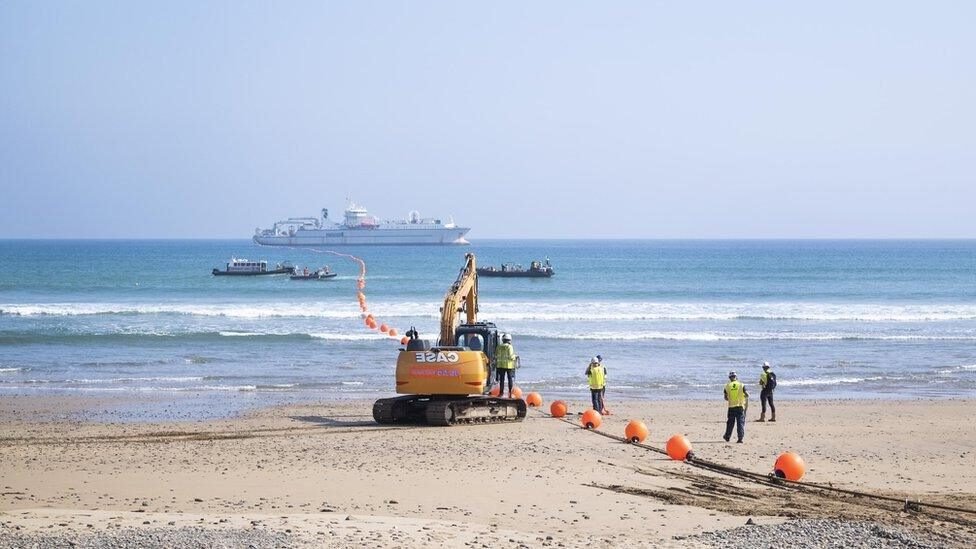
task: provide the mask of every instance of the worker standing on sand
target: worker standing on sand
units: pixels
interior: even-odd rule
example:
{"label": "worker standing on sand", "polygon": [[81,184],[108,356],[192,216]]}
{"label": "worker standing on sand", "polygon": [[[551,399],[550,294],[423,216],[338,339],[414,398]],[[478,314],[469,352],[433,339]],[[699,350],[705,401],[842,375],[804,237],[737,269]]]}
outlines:
{"label": "worker standing on sand", "polygon": [[728,404],[727,422],[726,429],[723,439],[729,443],[731,436],[734,424],[737,429],[737,443],[742,443],[744,438],[745,422],[745,408],[748,398],[748,394],[743,384],[737,380],[737,374],[733,371],[728,374],[729,380],[724,389],[724,397]]}
{"label": "worker standing on sand", "polygon": [[592,408],[601,414],[605,414],[606,410],[604,403],[604,399],[606,379],[606,370],[602,363],[602,355],[597,355],[590,360],[585,372],[588,378],[589,386],[591,393]]}
{"label": "worker standing on sand", "polygon": [[761,388],[760,396],[761,404],[761,416],[758,421],[763,422],[765,421],[767,401],[771,412],[770,422],[776,422],[776,413],[774,404],[773,393],[777,383],[776,378],[776,374],[771,370],[769,362],[764,362],[762,367],[763,371],[759,379],[759,384]]}
{"label": "worker standing on sand", "polygon": [[514,387],[514,382],[516,363],[518,358],[511,343],[512,339],[510,334],[502,334],[502,343],[497,346],[495,354],[496,360],[496,377],[499,384],[499,397],[504,396],[505,384],[506,376],[508,380],[508,397],[511,398]]}

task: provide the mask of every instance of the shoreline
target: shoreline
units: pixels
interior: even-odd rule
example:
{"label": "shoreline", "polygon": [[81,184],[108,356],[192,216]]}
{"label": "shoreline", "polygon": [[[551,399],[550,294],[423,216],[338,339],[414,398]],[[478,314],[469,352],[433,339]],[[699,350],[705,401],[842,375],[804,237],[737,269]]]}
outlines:
{"label": "shoreline", "polygon": [[[148,392],[90,391],[79,393],[67,390],[36,394],[0,394],[0,422],[16,417],[25,421],[46,422],[57,420],[82,423],[159,424],[164,423],[206,422],[245,418],[266,409],[316,404],[321,405],[361,405],[369,413],[373,400],[393,396],[393,391],[369,393],[337,394],[324,398],[320,390],[286,392],[282,391],[200,392]],[[869,403],[968,402],[976,399],[962,395],[878,395],[818,398],[812,394],[791,394],[786,398],[776,395],[776,405],[804,407],[813,402],[828,404]],[[714,398],[691,398],[654,394],[643,397],[610,393],[606,398],[609,404],[619,403],[652,407],[659,403],[676,406],[695,403],[712,407],[718,400]],[[588,405],[584,398],[585,388],[578,391],[545,392],[548,401],[561,400]],[[758,389],[752,388],[750,405],[759,410]],[[537,390],[530,382],[519,386],[526,393]],[[251,402],[242,402],[241,394]],[[720,395],[720,387],[714,392]]]}
{"label": "shoreline", "polygon": [[[741,526],[750,518],[758,524],[776,524],[789,517],[877,522],[935,541],[937,526],[966,544],[976,539],[972,531],[899,514],[800,496],[784,500],[781,492],[701,470],[642,449],[599,436],[532,410],[522,423],[447,427],[379,426],[371,419],[371,401],[332,401],[272,407],[221,420],[143,423],[103,423],[44,418],[44,414],[80,407],[83,402],[0,400],[0,451],[8,464],[0,472],[0,546],[6,534],[76,536],[155,528],[256,529],[287,536],[288,543],[333,546],[509,545],[628,546],[638,531],[644,544],[696,544],[689,536]],[[976,399],[961,400],[777,402],[778,423],[747,423],[745,444],[725,444],[721,439],[725,418],[723,405],[714,401],[616,402],[600,430],[620,436],[629,418],[644,420],[652,432],[645,444],[660,448],[673,431],[685,433],[701,458],[761,473],[769,472],[778,453],[791,449],[808,463],[806,481],[924,501],[951,502],[976,510],[976,473],[970,465],[976,450],[970,419]],[[582,410],[586,401],[569,401],[571,413]]]}

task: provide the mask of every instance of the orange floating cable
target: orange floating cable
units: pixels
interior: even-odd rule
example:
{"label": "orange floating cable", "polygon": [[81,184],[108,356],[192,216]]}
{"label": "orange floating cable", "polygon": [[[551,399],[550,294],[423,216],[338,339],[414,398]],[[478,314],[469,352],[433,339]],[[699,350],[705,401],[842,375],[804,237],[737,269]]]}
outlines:
{"label": "orange floating cable", "polygon": [[[331,250],[322,250],[314,248],[301,248],[300,250],[323,254],[328,254],[349,259],[359,264],[359,274],[356,280],[357,296],[360,311],[363,315],[364,321],[364,325],[371,330],[376,330],[378,326],[382,333],[404,344],[406,338],[396,339],[399,331],[385,323],[378,323],[373,315],[369,311],[365,292],[367,271],[365,261],[358,257],[348,254],[338,252]],[[289,249],[298,250],[300,248],[290,247],[286,247]]]}

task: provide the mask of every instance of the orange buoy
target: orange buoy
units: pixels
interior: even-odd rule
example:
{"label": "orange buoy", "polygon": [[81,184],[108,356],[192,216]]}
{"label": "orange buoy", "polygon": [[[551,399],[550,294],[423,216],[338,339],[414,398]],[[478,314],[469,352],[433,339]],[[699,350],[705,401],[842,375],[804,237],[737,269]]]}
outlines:
{"label": "orange buoy", "polygon": [[499,397],[500,395],[500,389],[498,385],[493,385],[489,391],[489,395],[493,397]]}
{"label": "orange buoy", "polygon": [[774,465],[774,472],[777,477],[793,481],[798,481],[803,477],[806,468],[803,460],[800,456],[793,452],[788,451],[780,455],[777,459]]}
{"label": "orange buoy", "polygon": [[511,391],[511,395],[513,399],[514,398],[518,399],[522,398],[523,394],[522,390],[518,387],[514,387]]}
{"label": "orange buoy", "polygon": [[368,323],[367,323],[370,329],[376,329],[377,327],[375,320],[371,319],[370,319]]}
{"label": "orange buoy", "polygon": [[666,441],[666,453],[674,460],[683,461],[689,458],[692,454],[691,444],[685,436],[681,434],[675,434]]}
{"label": "orange buoy", "polygon": [[589,409],[582,414],[581,421],[583,428],[588,429],[596,429],[602,424],[602,417],[600,413],[593,409]]}
{"label": "orange buoy", "polygon": [[543,405],[543,400],[540,394],[536,392],[530,392],[526,397],[526,405],[533,407],[539,407]]}
{"label": "orange buoy", "polygon": [[552,403],[550,407],[550,412],[553,417],[557,418],[561,418],[565,416],[568,410],[566,403],[560,400],[557,400]]}
{"label": "orange buoy", "polygon": [[403,345],[407,345],[410,339],[405,336],[400,339],[400,344]]}
{"label": "orange buoy", "polygon": [[625,435],[628,440],[633,443],[639,443],[645,440],[649,433],[648,429],[642,421],[636,420],[632,420],[627,425],[625,429]]}
{"label": "orange buoy", "polygon": [[396,329],[394,328],[390,328],[388,332],[388,335],[392,337],[396,337],[398,333]]}
{"label": "orange buoy", "polygon": [[373,321],[371,317],[367,316],[364,320],[365,325],[368,326],[372,323],[373,323]]}
{"label": "orange buoy", "polygon": [[384,333],[385,333],[389,331],[389,328],[387,324],[384,323],[380,325],[379,330]]}

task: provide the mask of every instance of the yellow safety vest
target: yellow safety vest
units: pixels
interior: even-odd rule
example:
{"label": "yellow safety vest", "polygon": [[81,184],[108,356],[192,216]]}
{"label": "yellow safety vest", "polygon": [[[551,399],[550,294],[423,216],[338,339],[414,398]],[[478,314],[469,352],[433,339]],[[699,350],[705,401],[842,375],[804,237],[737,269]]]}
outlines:
{"label": "yellow safety vest", "polygon": [[730,408],[735,407],[744,407],[745,403],[745,392],[743,384],[738,381],[730,381],[725,387],[725,391],[728,401],[728,405]]}
{"label": "yellow safety vest", "polygon": [[606,376],[604,367],[600,364],[590,364],[588,379],[590,388],[595,390],[604,389],[605,387],[605,378]]}
{"label": "yellow safety vest", "polygon": [[765,388],[768,380],[768,373],[765,371],[763,371],[760,376],[759,381],[759,385],[763,388]]}
{"label": "yellow safety vest", "polygon": [[501,343],[496,349],[496,368],[506,370],[515,368],[515,354],[512,345],[508,343]]}

